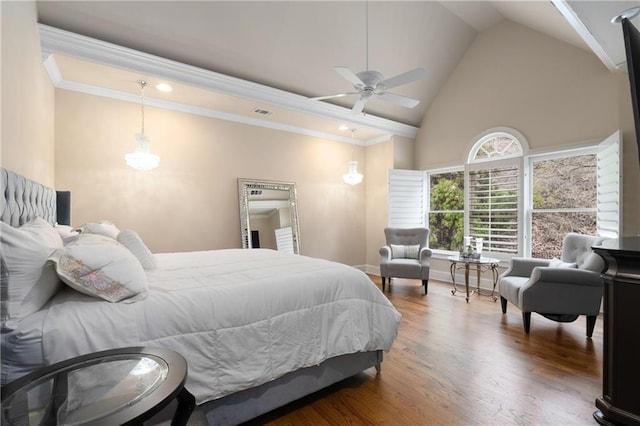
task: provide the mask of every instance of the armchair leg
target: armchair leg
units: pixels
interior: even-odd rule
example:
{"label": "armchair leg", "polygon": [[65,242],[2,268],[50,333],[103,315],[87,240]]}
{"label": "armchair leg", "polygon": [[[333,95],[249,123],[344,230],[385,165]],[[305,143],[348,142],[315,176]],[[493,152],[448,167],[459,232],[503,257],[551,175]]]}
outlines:
{"label": "armchair leg", "polygon": [[428,280],[422,280],[422,283],[424,287],[424,294],[426,295],[428,292]]}
{"label": "armchair leg", "polygon": [[385,289],[385,285],[386,279],[384,276],[380,278],[382,278],[382,290],[384,293]]}
{"label": "armchair leg", "polygon": [[595,325],[597,319],[597,315],[595,316],[587,316],[587,327],[586,331],[587,337],[591,338],[592,336]]}
{"label": "armchair leg", "polygon": [[507,299],[501,296],[500,299],[501,299],[501,303],[502,313],[505,314],[507,313]]}
{"label": "armchair leg", "polygon": [[529,334],[530,330],[531,314],[531,312],[522,312],[523,320],[524,330],[526,334]]}

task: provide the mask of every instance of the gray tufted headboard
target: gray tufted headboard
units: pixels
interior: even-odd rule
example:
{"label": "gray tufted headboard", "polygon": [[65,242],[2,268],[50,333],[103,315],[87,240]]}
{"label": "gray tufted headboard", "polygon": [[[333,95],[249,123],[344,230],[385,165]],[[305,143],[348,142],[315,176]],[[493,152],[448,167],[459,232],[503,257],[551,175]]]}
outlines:
{"label": "gray tufted headboard", "polygon": [[1,175],[3,197],[0,203],[0,220],[13,226],[17,227],[36,217],[40,217],[52,224],[70,225],[71,214],[70,205],[71,199],[69,191],[57,191],[30,180],[7,169],[1,168]]}

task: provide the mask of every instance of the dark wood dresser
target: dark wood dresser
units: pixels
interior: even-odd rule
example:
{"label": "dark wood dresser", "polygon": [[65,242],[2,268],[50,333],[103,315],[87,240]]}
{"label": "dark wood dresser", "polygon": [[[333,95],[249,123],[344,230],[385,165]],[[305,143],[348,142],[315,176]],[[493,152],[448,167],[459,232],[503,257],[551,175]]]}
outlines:
{"label": "dark wood dresser", "polygon": [[613,240],[607,240],[600,246],[593,247],[594,251],[604,258],[606,265],[604,277],[605,282],[604,299],[603,383],[603,393],[594,403],[599,410],[594,413],[594,418],[602,425],[640,425],[640,237],[630,237]]}

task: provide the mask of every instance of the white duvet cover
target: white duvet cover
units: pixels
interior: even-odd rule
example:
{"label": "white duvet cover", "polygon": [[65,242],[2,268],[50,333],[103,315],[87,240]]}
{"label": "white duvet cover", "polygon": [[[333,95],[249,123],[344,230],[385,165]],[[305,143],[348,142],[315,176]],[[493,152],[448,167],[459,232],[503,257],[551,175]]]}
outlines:
{"label": "white duvet cover", "polygon": [[54,363],[77,355],[124,346],[152,346],[169,348],[182,354],[188,362],[189,370],[186,387],[196,398],[198,404],[273,380],[288,372],[318,364],[330,357],[362,351],[389,350],[396,335],[401,316],[376,286],[359,270],[339,263],[269,250],[249,250],[234,249],[183,253],[156,254],[157,270],[148,271],[149,293],[146,299],[135,303],[109,303],[66,289],[54,297],[47,314],[43,334],[43,348],[47,363]]}

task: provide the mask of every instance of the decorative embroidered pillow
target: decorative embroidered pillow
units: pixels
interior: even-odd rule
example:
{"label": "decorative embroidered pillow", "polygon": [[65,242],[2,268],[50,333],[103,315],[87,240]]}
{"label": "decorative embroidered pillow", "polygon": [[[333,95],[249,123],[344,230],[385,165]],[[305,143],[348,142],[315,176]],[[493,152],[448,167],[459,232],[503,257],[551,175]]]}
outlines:
{"label": "decorative embroidered pillow", "polygon": [[577,264],[574,262],[564,262],[559,259],[555,258],[552,258],[549,264],[549,267],[556,268],[576,268]]}
{"label": "decorative embroidered pillow", "polygon": [[117,237],[117,241],[122,244],[131,251],[133,255],[137,258],[145,270],[151,270],[156,269],[156,261],[153,255],[136,232],[132,230],[122,230]]}
{"label": "decorative embroidered pillow", "polygon": [[11,329],[12,325],[6,322],[13,319],[21,319],[37,311],[48,302],[60,287],[60,282],[52,266],[46,261],[54,251],[63,247],[63,243],[58,233],[51,224],[40,218],[37,218],[15,229],[2,221],[0,230],[1,250],[0,258],[1,268],[1,302],[0,307],[2,328]]}
{"label": "decorative embroidered pillow", "polygon": [[117,237],[120,231],[114,224],[109,221],[104,220],[97,223],[87,223],[79,226],[76,230],[79,230],[81,233],[101,235],[109,237],[115,240]]}
{"label": "decorative embroidered pillow", "polygon": [[397,245],[391,244],[392,258],[398,258],[419,259],[420,245]]}
{"label": "decorative embroidered pillow", "polygon": [[124,300],[135,301],[140,300],[136,296],[145,297],[147,288],[147,278],[141,264],[129,250],[112,238],[101,235],[91,234],[81,234],[77,240],[56,251],[50,258],[55,264],[57,273],[61,280],[74,289],[88,295],[104,299],[111,302],[116,302]]}

